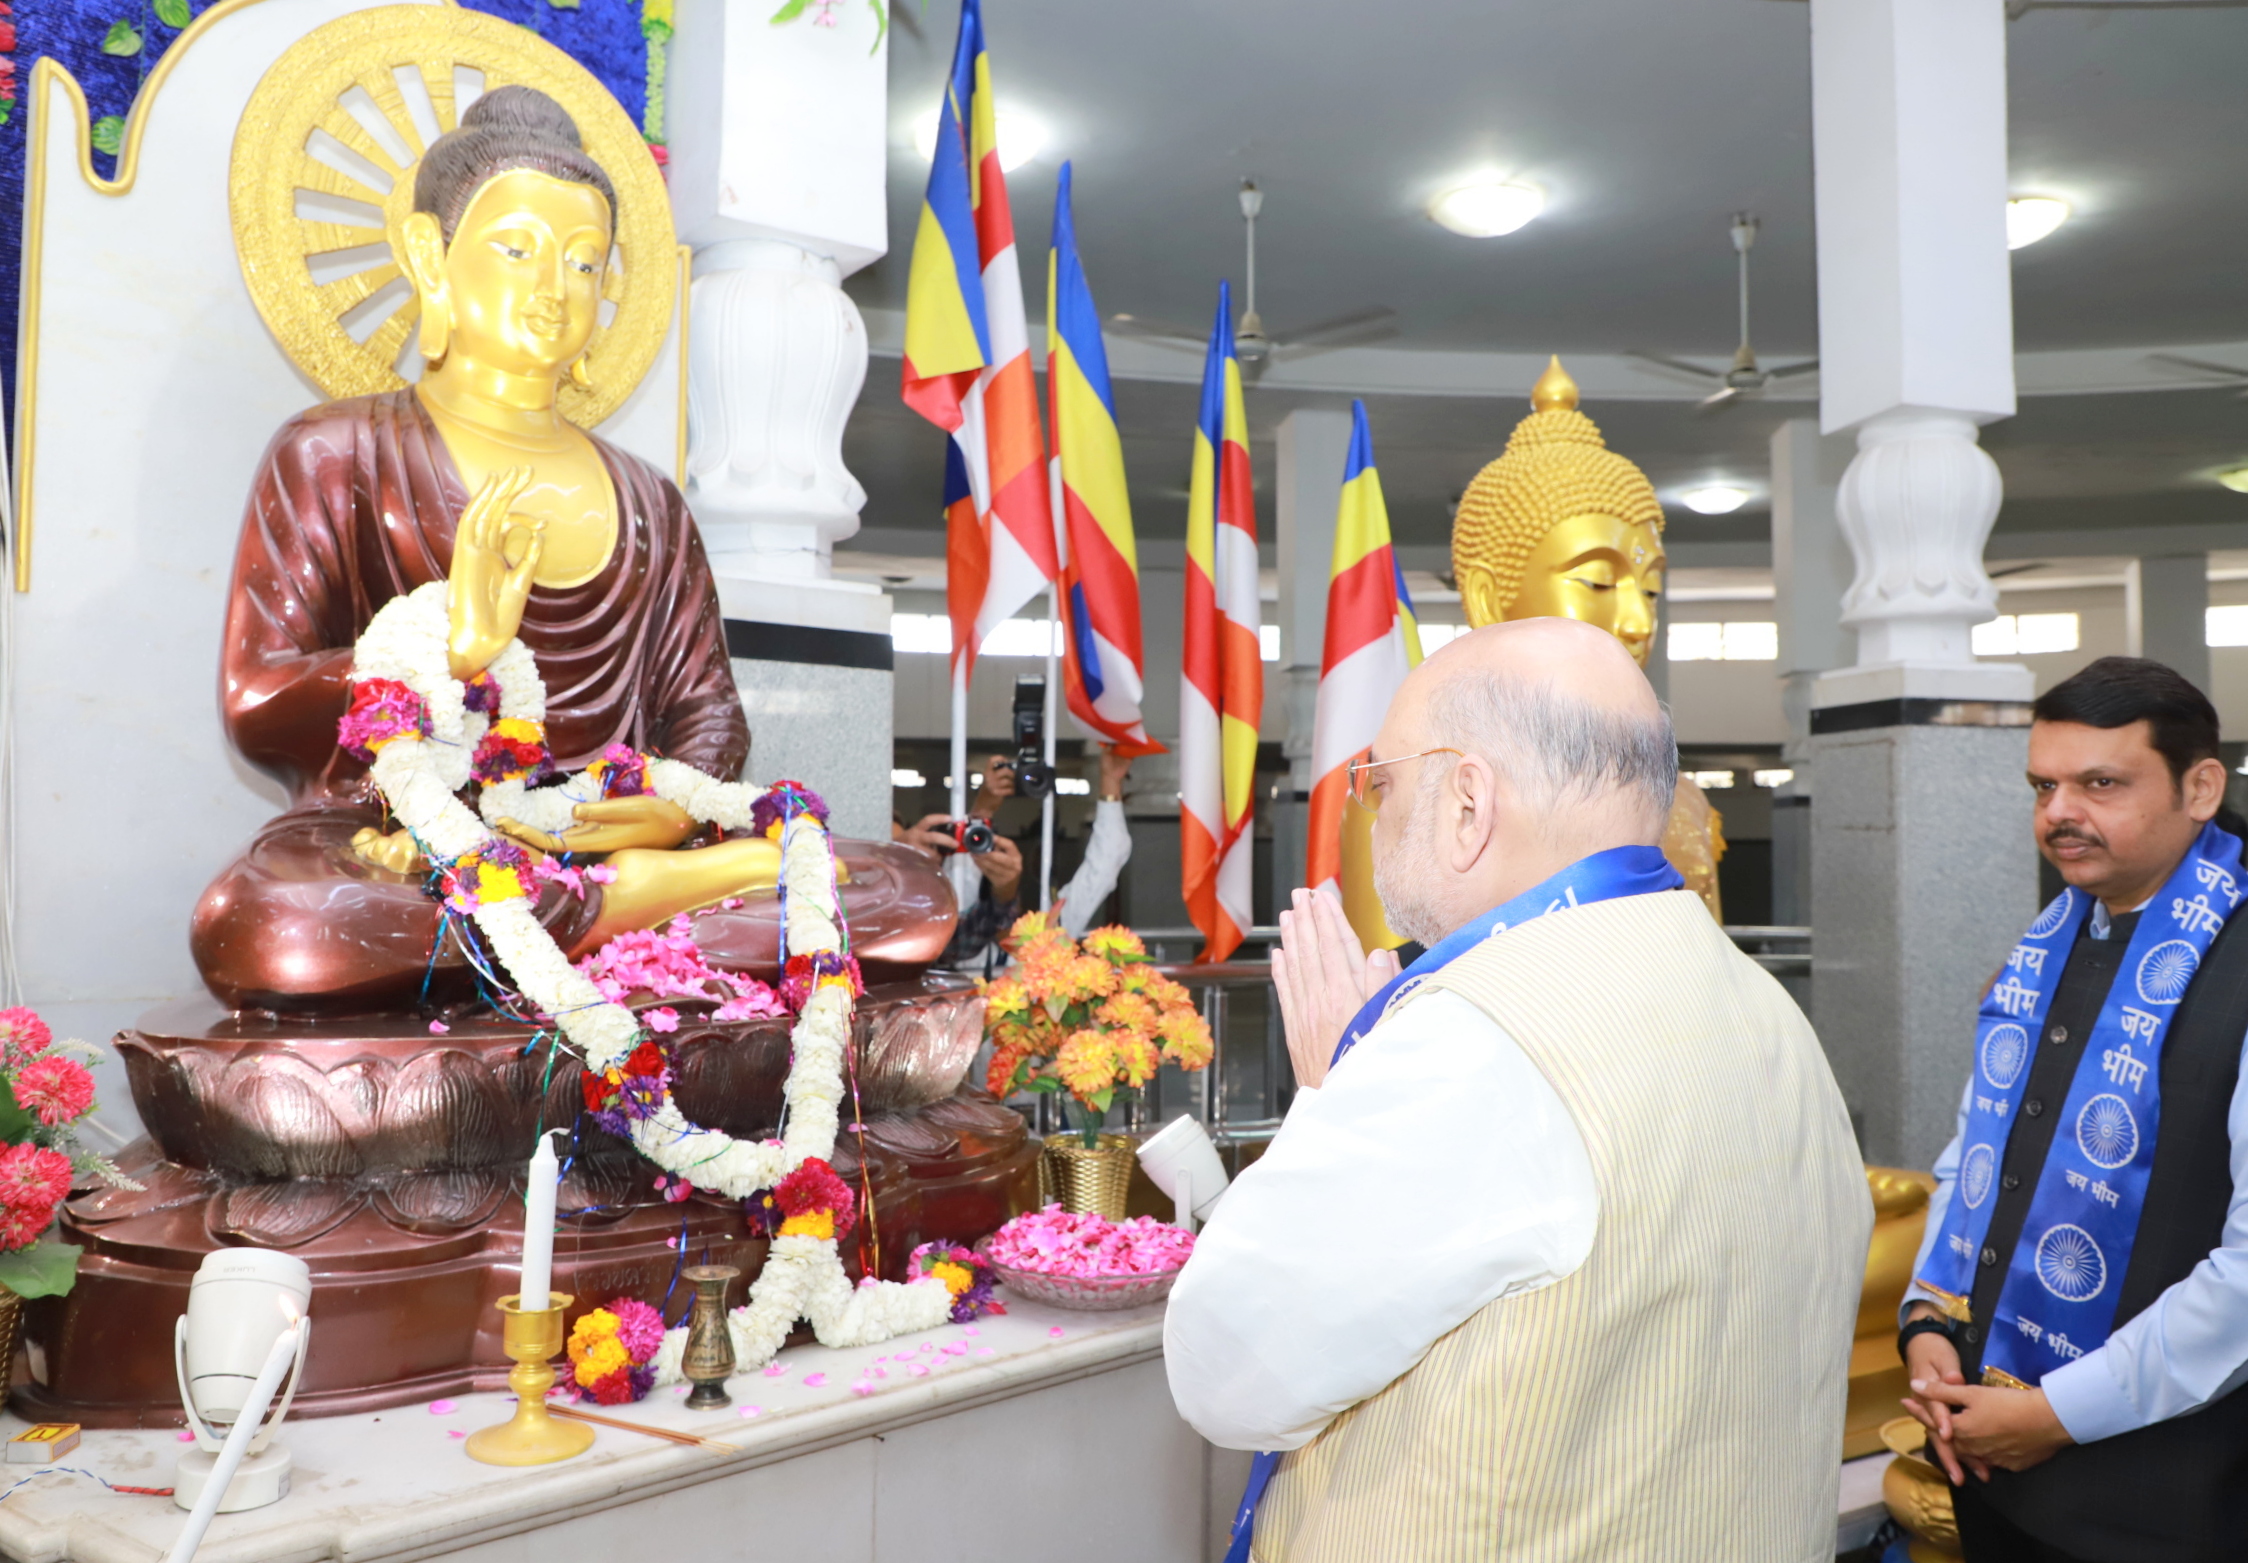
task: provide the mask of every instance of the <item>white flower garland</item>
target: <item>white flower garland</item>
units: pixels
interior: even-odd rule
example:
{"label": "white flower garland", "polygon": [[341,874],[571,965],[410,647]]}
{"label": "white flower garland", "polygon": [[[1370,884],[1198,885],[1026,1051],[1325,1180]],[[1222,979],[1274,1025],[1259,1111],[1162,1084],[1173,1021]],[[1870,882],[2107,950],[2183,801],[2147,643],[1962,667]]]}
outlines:
{"label": "white flower garland", "polygon": [[[602,795],[582,772],[553,787],[530,789],[522,780],[488,784],[474,813],[454,795],[471,781],[473,758],[491,719],[466,705],[466,686],[449,672],[449,584],[438,580],[394,599],[377,613],[357,644],[351,680],[390,679],[410,687],[427,708],[428,742],[404,734],[381,744],[370,771],[391,810],[433,860],[449,864],[499,843],[489,823],[508,817],[553,835],[570,827],[575,805]],[[741,1200],[774,1185],[808,1159],[833,1156],[854,1003],[848,984],[819,982],[805,1002],[792,1033],[792,1064],[783,1090],[787,1121],[780,1141],[747,1142],[688,1122],[667,1093],[653,1115],[633,1122],[632,1142],[649,1161],[704,1188]],[[868,1344],[945,1322],[952,1296],[941,1279],[850,1286],[834,1238],[776,1236],[747,1305],[731,1315],[739,1368],[769,1362],[798,1317],[809,1318],[821,1343],[834,1347]],[[471,915],[511,980],[580,1049],[587,1067],[597,1073],[621,1066],[645,1034],[629,1008],[610,1001],[573,966],[535,916],[530,898],[482,900]],[[784,949],[807,956],[843,949],[832,842],[817,820],[802,814],[783,829]],[[745,830],[764,791],[746,783],[722,782],[678,761],[647,760],[646,779],[655,793],[703,823]],[[546,691],[533,654],[514,638],[487,669],[500,689],[500,719],[544,724]],[[658,1358],[658,1383],[678,1382],[684,1327],[670,1330]]]}

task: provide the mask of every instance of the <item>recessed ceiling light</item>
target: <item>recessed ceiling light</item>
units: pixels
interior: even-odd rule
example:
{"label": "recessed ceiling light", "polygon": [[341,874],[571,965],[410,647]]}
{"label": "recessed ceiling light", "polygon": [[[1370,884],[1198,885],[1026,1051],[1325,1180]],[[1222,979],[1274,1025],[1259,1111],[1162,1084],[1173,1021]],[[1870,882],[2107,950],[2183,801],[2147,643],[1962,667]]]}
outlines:
{"label": "recessed ceiling light", "polygon": [[[1048,132],[1042,121],[1016,108],[1002,104],[995,109],[995,124],[1002,170],[1010,173],[1038,156],[1048,141]],[[922,160],[933,158],[937,142],[939,109],[933,107],[915,126],[913,139],[915,147]]]}
{"label": "recessed ceiling light", "polygon": [[1490,177],[1452,188],[1433,198],[1427,210],[1434,221],[1454,233],[1479,238],[1502,236],[1516,231],[1541,214],[1545,199],[1543,191],[1533,186],[1504,182]]}
{"label": "recessed ceiling light", "polygon": [[2215,474],[2217,481],[2234,492],[2248,493],[2248,464],[2220,471]]}
{"label": "recessed ceiling light", "polygon": [[2009,250],[2018,250],[2048,237],[2069,219],[2072,210],[2067,202],[2051,197],[2019,197],[2008,200],[2006,216],[2007,241]]}
{"label": "recessed ceiling light", "polygon": [[1708,515],[1728,514],[1741,508],[1751,496],[1745,489],[1729,485],[1707,485],[1681,492],[1680,499],[1690,509],[1699,514]]}

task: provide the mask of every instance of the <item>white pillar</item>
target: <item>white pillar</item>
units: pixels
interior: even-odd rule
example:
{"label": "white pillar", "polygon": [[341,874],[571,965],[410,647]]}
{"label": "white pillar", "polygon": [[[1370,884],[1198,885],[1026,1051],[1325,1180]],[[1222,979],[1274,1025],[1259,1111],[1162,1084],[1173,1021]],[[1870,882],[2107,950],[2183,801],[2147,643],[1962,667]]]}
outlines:
{"label": "white pillar", "polygon": [[2134,561],[2126,582],[2127,646],[2128,652],[2167,664],[2207,694],[2211,687],[2211,667],[2205,627],[2208,602],[2207,554],[2147,557]]}
{"label": "white pillar", "polygon": [[2034,687],[2025,667],[1974,663],[1968,630],[1993,614],[1996,597],[1980,559],[2002,495],[1996,466],[1977,443],[1977,425],[2014,412],[2009,261],[2004,229],[2007,176],[2004,0],[1812,0],[1812,33],[1822,419],[1826,432],[1857,431],[1859,453],[1842,482],[1839,515],[1857,564],[1841,620],[1858,631],[1857,666],[1821,682],[1821,706],[1904,698],[2022,700]]}
{"label": "white pillar", "polygon": [[1773,793],[1773,922],[1786,926],[1811,921],[1812,818],[1815,776],[1809,741],[1814,687],[1819,675],[1855,662],[1855,634],[1840,621],[1841,601],[1853,577],[1852,557],[1838,522],[1838,490],[1856,445],[1849,437],[1821,436],[1816,419],[1800,418],[1781,423],[1770,440],[1772,542],[1780,679],[1789,735],[1782,754],[1795,775]]}
{"label": "white pillar", "polygon": [[857,532],[865,492],[842,462],[842,434],[868,371],[865,326],[840,282],[887,252],[887,39],[877,48],[873,13],[838,7],[835,27],[770,23],[768,13],[719,0],[679,0],[669,66],[670,186],[680,237],[695,248],[689,329],[691,428],[687,491],[718,580],[734,668],[753,730],[752,776],[803,775],[829,798],[840,834],[887,838],[891,752],[890,599],[873,586],[832,577],[831,549]]}
{"label": "white pillar", "polygon": [[1856,663],[1815,679],[1809,748],[1817,771],[1812,884],[1815,1019],[1871,1160],[1926,1168],[1948,1138],[1969,1062],[1975,996],[2035,907],[2035,858],[2021,773],[2032,676],[2022,665],[1975,662],[1968,632],[1996,606],[1980,557],[2002,497],[1998,471],[1977,442],[1977,425],[2014,412],[2009,262],[2004,229],[2007,182],[2005,0],[1812,0],[1813,112],[1823,429],[1855,432],[1858,449],[1839,485],[1836,514],[1856,565],[1839,620],[1857,632]]}
{"label": "white pillar", "polygon": [[1311,773],[1313,727],[1324,640],[1326,606],[1340,494],[1352,429],[1351,415],[1336,410],[1296,409],[1278,424],[1275,520],[1281,637],[1280,675],[1287,719],[1282,753],[1289,763],[1288,781],[1274,811],[1274,906],[1284,906],[1289,893],[1304,882],[1306,807],[1315,778]]}

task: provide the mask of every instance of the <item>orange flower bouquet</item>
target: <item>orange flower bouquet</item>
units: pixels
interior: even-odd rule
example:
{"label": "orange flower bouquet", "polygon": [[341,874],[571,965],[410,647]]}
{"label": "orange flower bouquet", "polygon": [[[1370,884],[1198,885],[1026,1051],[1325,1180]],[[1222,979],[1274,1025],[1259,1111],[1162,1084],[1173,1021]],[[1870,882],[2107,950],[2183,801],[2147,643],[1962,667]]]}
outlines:
{"label": "orange flower bouquet", "polygon": [[1017,920],[1010,934],[1017,964],[985,986],[987,1033],[996,1045],[986,1082],[993,1094],[1005,1097],[1021,1091],[1064,1092],[1072,1126],[1089,1150],[1096,1146],[1102,1120],[1120,1093],[1142,1089],[1166,1060],[1189,1072],[1207,1067],[1213,1053],[1210,1031],[1185,987],[1156,971],[1139,938],[1121,926],[1092,929],[1079,944],[1035,911]]}

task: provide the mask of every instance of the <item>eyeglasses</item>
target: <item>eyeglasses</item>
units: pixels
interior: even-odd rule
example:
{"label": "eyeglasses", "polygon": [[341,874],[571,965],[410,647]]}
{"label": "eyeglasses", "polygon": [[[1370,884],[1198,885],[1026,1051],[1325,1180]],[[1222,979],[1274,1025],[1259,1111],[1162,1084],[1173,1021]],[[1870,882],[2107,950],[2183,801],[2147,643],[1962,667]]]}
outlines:
{"label": "eyeglasses", "polygon": [[1370,773],[1379,769],[1438,754],[1450,754],[1464,757],[1464,751],[1448,747],[1441,747],[1390,759],[1353,762],[1346,768],[1349,797],[1369,813],[1378,812],[1383,794],[1372,789],[1369,781]]}

